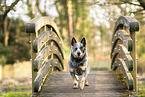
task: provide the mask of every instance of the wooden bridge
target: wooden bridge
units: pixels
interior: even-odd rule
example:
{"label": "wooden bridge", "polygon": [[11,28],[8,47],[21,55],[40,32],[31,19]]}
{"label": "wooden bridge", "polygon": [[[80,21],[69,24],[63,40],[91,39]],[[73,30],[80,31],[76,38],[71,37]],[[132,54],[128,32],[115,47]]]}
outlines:
{"label": "wooden bridge", "polygon": [[[115,26],[112,38],[111,63],[111,67],[112,71],[91,71],[89,75],[88,76],[88,80],[90,84],[90,85],[85,87],[83,90],[77,89],[73,89],[72,86],[73,84],[72,79],[69,73],[70,72],[65,72],[63,71],[64,67],[63,61],[64,57],[62,44],[62,40],[58,29],[56,25],[50,18],[46,17],[38,17],[33,19],[29,22],[26,25],[26,32],[31,34],[31,50],[32,72],[32,96],[45,97],[102,97],[106,96],[115,97],[134,97],[138,95],[136,94],[137,88],[137,74],[136,47],[136,43],[135,32],[140,30],[139,29],[139,22],[135,19],[131,17],[128,17],[123,16],[119,17],[115,25]],[[60,72],[55,72],[58,71]]]}

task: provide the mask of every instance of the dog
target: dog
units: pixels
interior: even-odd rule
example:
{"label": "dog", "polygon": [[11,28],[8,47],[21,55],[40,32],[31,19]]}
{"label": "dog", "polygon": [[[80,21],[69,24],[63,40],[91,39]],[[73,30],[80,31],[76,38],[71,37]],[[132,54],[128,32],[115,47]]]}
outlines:
{"label": "dog", "polygon": [[[77,42],[75,38],[73,36],[71,43],[71,51],[69,61],[69,67],[68,65],[70,74],[71,75],[74,82],[74,86],[73,87],[74,89],[78,89],[80,85],[80,89],[83,89],[85,85],[86,86],[89,86],[89,84],[87,80],[87,76],[89,73],[89,66],[87,57],[86,46],[86,39],[83,37],[81,41],[82,42]],[[82,75],[82,77],[80,83],[79,85],[79,77],[77,76]]]}

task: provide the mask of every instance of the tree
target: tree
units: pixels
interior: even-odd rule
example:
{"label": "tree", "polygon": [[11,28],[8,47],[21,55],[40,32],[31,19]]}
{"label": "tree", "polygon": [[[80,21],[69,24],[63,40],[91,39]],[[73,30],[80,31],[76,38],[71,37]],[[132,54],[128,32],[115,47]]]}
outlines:
{"label": "tree", "polygon": [[[44,11],[41,10],[40,5],[41,0],[35,0],[36,2],[36,6],[38,11],[42,16],[46,16],[47,15],[46,10],[46,1],[48,0],[45,0],[44,5]],[[39,3],[39,1],[40,1],[40,2]]]}
{"label": "tree", "polygon": [[0,27],[1,31],[0,32],[3,33],[4,33],[4,45],[7,46],[8,46],[9,33],[10,27],[12,25],[7,25],[7,15],[10,11],[14,9],[14,7],[19,1],[20,0],[15,0],[9,7],[7,4],[7,0],[2,0],[0,3],[1,7],[0,8],[0,18],[1,16],[0,23]]}
{"label": "tree", "polygon": [[72,13],[72,1],[71,0],[67,0],[67,9],[68,23],[68,35],[69,43],[71,43],[71,39],[73,36],[73,26]]}

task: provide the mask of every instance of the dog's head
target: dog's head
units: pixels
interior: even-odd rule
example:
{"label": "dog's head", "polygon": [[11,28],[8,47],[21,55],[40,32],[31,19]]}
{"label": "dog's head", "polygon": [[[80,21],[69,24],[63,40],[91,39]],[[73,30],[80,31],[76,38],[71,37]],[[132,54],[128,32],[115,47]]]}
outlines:
{"label": "dog's head", "polygon": [[75,57],[73,58],[81,59],[84,55],[86,52],[86,39],[83,37],[81,41],[82,42],[77,42],[75,38],[73,36],[71,44],[71,54]]}

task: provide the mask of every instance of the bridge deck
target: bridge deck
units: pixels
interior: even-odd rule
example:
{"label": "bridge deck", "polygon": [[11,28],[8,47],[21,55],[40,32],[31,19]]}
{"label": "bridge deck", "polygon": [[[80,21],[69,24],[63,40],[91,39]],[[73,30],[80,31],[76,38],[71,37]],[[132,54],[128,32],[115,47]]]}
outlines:
{"label": "bridge deck", "polygon": [[37,96],[46,97],[101,97],[108,96],[112,97],[112,96],[116,97],[120,96],[122,97],[122,96],[126,97],[130,95],[133,95],[133,92],[129,92],[124,82],[122,81],[121,81],[119,77],[116,76],[119,74],[116,74],[112,71],[91,71],[89,75],[88,76],[88,80],[90,85],[85,87],[83,90],[77,89],[73,89],[73,82],[71,77],[69,73],[67,72],[54,72],[50,77],[49,75],[39,95]]}

